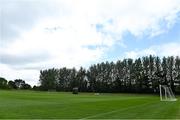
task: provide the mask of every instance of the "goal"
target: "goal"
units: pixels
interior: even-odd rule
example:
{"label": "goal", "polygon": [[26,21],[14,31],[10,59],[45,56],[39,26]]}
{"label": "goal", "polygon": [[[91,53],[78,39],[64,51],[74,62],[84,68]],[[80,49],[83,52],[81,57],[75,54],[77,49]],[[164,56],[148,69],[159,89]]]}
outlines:
{"label": "goal", "polygon": [[166,85],[159,85],[160,93],[160,101],[177,101],[177,100],[174,95],[171,88]]}

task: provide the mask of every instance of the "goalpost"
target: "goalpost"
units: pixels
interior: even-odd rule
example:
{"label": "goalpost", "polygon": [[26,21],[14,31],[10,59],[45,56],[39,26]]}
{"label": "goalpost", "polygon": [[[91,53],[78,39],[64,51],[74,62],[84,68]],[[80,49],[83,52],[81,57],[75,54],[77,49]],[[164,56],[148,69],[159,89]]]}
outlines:
{"label": "goalpost", "polygon": [[174,95],[171,88],[166,85],[159,85],[160,95],[160,101],[177,101],[177,100]]}

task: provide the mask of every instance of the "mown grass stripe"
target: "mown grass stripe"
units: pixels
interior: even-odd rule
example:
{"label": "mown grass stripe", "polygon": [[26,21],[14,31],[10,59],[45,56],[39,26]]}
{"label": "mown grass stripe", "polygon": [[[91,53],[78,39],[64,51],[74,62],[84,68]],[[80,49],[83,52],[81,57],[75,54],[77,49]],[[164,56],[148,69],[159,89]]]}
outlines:
{"label": "mown grass stripe", "polygon": [[79,119],[79,120],[83,120],[91,118],[100,117],[101,116],[110,114],[118,112],[125,111],[129,109],[133,109],[138,107],[142,107],[153,103],[155,102],[150,102],[152,103],[147,103],[133,106],[132,107],[128,107],[121,109],[119,109],[107,112],[94,115],[90,116],[88,116],[84,118]]}

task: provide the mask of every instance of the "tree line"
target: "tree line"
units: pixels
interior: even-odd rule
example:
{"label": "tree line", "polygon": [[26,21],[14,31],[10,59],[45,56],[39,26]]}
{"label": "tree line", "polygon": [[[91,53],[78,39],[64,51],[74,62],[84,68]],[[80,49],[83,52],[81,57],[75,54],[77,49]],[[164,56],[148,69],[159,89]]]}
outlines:
{"label": "tree line", "polygon": [[39,77],[40,86],[35,88],[42,90],[65,91],[72,91],[73,88],[78,87],[80,92],[113,92],[148,93],[159,93],[159,85],[167,85],[171,87],[174,92],[180,93],[180,60],[179,56],[176,57],[172,56],[160,58],[161,57],[149,55],[151,56],[145,56],[134,60],[130,58],[116,61],[118,62],[104,62],[92,65],[87,69],[82,67],[78,70],[74,68],[68,68],[64,67],[59,69],[54,68],[50,69],[42,70],[40,72],[40,79]]}
{"label": "tree line", "polygon": [[0,77],[0,89],[31,89],[31,86],[24,81],[25,80],[20,79],[16,79],[13,81],[11,80],[9,81],[2,77]]}

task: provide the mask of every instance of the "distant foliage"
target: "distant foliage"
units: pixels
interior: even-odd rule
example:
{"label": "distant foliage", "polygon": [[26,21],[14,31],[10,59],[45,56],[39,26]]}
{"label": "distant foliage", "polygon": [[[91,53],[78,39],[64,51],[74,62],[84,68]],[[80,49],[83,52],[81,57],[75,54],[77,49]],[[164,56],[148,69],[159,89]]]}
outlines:
{"label": "distant foliage", "polygon": [[28,84],[24,82],[26,81],[19,79],[17,79],[13,81],[9,80],[11,81],[9,81],[4,78],[0,77],[0,89],[31,89],[31,86]]}
{"label": "distant foliage", "polygon": [[41,88],[44,90],[51,90],[56,89],[57,83],[58,79],[57,81],[58,74],[58,70],[57,70],[53,68],[53,69],[46,70],[42,71],[40,71],[40,76]]}
{"label": "distant foliage", "polygon": [[180,58],[171,56],[172,57],[163,57],[161,60],[159,57],[150,55],[151,56],[147,56],[140,58],[134,60],[130,58],[122,60],[117,61],[116,63],[112,62],[104,62],[93,65],[90,66],[87,70],[81,67],[78,71],[75,68],[69,69],[65,67],[64,68],[56,69],[54,68],[40,71],[40,84],[39,89],[46,90],[53,89],[57,91],[72,91],[76,86],[80,92],[129,92],[134,93],[132,92],[139,93],[159,93],[159,87],[158,89],[159,84],[169,85],[175,93],[180,93]]}
{"label": "distant foliage", "polygon": [[0,77],[0,88],[3,89],[8,89],[7,80],[4,78]]}

